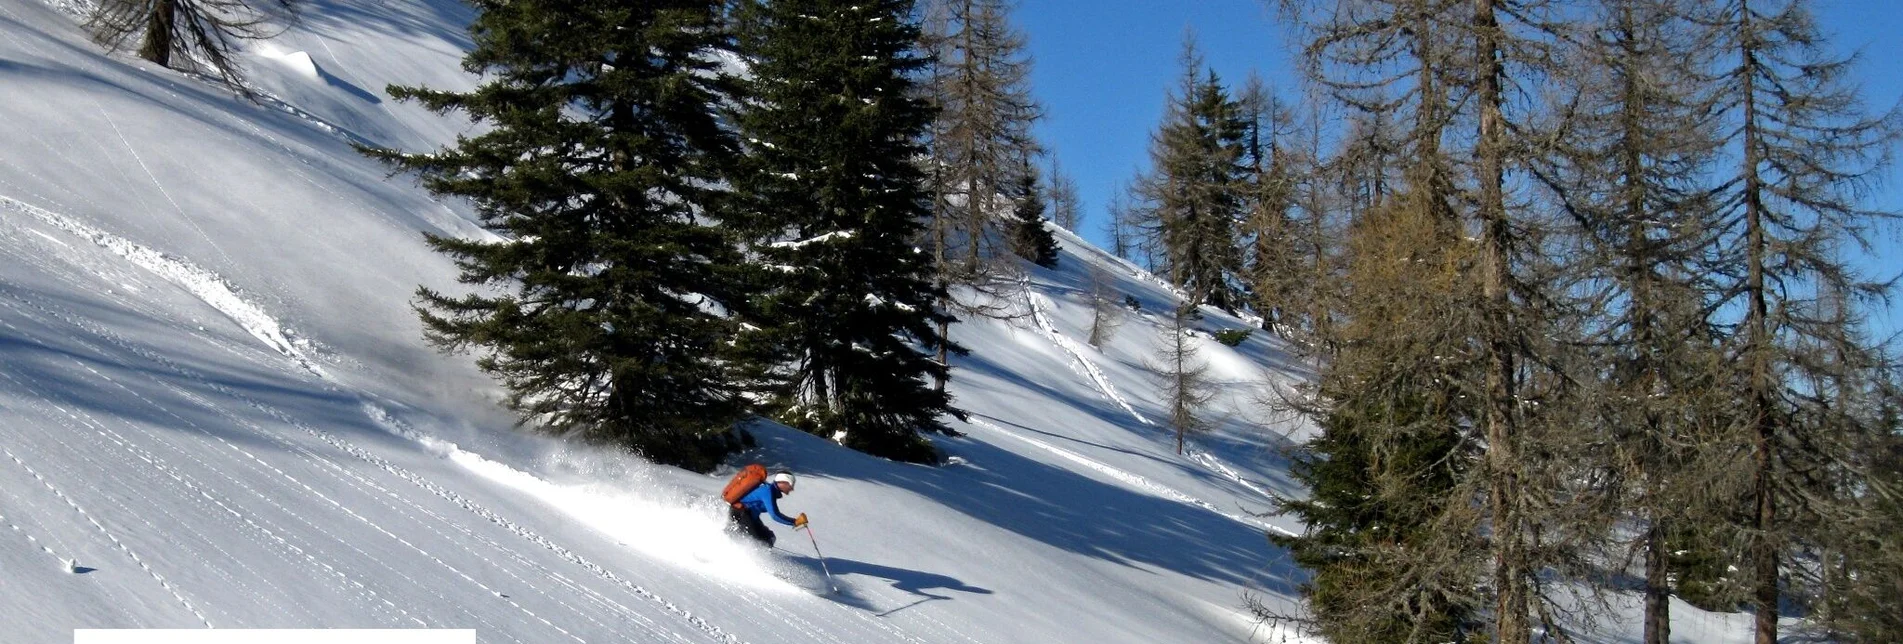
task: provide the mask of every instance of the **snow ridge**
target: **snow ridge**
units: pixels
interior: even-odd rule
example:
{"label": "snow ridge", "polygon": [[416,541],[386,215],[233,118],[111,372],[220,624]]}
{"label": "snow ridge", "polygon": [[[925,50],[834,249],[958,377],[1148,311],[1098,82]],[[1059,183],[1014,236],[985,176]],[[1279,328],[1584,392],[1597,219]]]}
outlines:
{"label": "snow ridge", "polygon": [[0,194],[0,207],[29,215],[43,222],[114,252],[134,264],[179,286],[227,316],[267,346],[291,359],[305,369],[329,381],[329,377],[316,361],[299,348],[306,341],[293,339],[295,335],[262,309],[241,297],[234,286],[215,273],[185,261],[88,226],[73,219]]}

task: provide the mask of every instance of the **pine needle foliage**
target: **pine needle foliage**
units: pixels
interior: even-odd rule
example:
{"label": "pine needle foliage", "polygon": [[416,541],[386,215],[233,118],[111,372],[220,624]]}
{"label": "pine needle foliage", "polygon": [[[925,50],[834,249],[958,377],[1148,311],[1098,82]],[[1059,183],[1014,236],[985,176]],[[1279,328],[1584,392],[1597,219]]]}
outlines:
{"label": "pine needle foliage", "polygon": [[1164,120],[1150,140],[1151,171],[1136,184],[1142,200],[1140,227],[1157,252],[1149,258],[1167,273],[1172,283],[1188,293],[1193,304],[1208,304],[1232,313],[1239,310],[1247,298],[1240,288],[1244,264],[1239,246],[1239,222],[1244,216],[1243,191],[1247,175],[1243,145],[1246,126],[1240,105],[1213,71],[1207,70],[1192,41],[1185,43],[1182,59],[1184,71],[1177,89],[1171,94]]}
{"label": "pine needle foliage", "polygon": [[1046,226],[1046,203],[1036,170],[1032,168],[1025,171],[1018,180],[1015,192],[1017,196],[1011,219],[1012,251],[1020,257],[1045,268],[1054,268],[1058,260],[1058,246],[1053,234]]}
{"label": "pine needle foliage", "polygon": [[934,114],[914,85],[926,61],[916,52],[919,32],[908,0],[748,0],[737,12],[740,51],[753,65],[731,118],[749,147],[734,181],[746,214],[739,227],[753,263],[764,268],[748,306],[751,331],[742,341],[772,354],[756,368],[761,377],[774,383],[772,406],[782,421],[864,452],[903,461],[932,462],[938,457],[923,433],[948,431],[939,417],[950,411],[948,395],[927,380],[946,377],[946,365],[921,352],[944,341],[936,327],[951,317],[933,308],[944,299],[944,288],[934,281],[933,257],[916,247],[933,208],[918,161],[925,152],[921,141]]}
{"label": "pine needle foliage", "polygon": [[487,129],[433,153],[368,150],[401,171],[414,173],[437,195],[468,199],[499,241],[429,235],[429,245],[457,261],[466,290],[460,294],[421,288],[417,308],[430,340],[446,351],[476,350],[481,368],[501,379],[523,424],[544,431],[627,447],[660,463],[710,470],[726,447],[717,439],[744,411],[726,355],[734,324],[716,312],[735,302],[735,279],[725,268],[739,264],[730,240],[715,226],[727,216],[717,181],[737,150],[731,135],[720,126],[715,107],[724,90],[710,54],[728,46],[718,0],[673,0],[633,3],[605,0],[480,0],[464,68],[486,80],[469,93],[393,86],[390,94],[440,112],[461,112]]}
{"label": "pine needle foliage", "polygon": [[1455,492],[1459,483],[1479,467],[1464,419],[1472,416],[1476,401],[1457,386],[1460,374],[1476,371],[1479,366],[1462,357],[1463,330],[1473,327],[1469,287],[1460,280],[1460,267],[1470,260],[1471,248],[1450,241],[1451,233],[1431,202],[1405,193],[1366,214],[1350,228],[1343,326],[1336,330],[1341,349],[1323,371],[1317,392],[1298,408],[1320,419],[1321,434],[1296,453],[1292,472],[1311,492],[1307,498],[1284,501],[1284,507],[1309,525],[1303,536],[1275,539],[1315,574],[1305,587],[1314,629],[1335,641],[1438,642],[1463,640],[1476,635],[1481,600],[1472,589],[1482,570],[1480,541],[1470,533],[1478,508]]}

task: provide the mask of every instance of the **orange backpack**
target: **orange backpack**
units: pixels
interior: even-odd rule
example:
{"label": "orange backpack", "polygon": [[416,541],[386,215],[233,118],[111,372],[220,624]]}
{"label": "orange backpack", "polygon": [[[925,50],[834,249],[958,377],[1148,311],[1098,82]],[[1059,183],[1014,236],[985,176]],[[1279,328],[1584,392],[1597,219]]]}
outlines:
{"label": "orange backpack", "polygon": [[763,465],[755,463],[746,466],[736,473],[723,490],[722,496],[731,506],[740,507],[740,500],[766,480],[767,472]]}

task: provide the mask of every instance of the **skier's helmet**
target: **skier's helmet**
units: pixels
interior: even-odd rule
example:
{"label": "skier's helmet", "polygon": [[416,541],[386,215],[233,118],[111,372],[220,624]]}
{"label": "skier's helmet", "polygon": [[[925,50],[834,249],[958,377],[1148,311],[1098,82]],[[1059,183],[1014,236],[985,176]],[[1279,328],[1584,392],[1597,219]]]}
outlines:
{"label": "skier's helmet", "polygon": [[782,482],[786,484],[786,492],[791,492],[795,485],[795,479],[793,473],[786,471],[782,471],[774,474],[770,479],[770,483],[777,484]]}

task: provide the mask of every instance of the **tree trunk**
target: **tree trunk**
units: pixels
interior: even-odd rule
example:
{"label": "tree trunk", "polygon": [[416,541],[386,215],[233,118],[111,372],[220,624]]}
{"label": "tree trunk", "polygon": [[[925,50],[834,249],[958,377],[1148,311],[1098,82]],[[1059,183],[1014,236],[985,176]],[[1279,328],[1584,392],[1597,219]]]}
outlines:
{"label": "tree trunk", "polygon": [[174,32],[178,0],[154,0],[143,43],[138,53],[140,57],[159,65],[168,67],[174,44]]}
{"label": "tree trunk", "polygon": [[1501,60],[1499,24],[1495,15],[1495,0],[1475,0],[1474,26],[1478,59],[1480,63],[1478,101],[1480,116],[1477,150],[1481,196],[1479,205],[1482,230],[1480,274],[1485,313],[1484,337],[1488,359],[1484,421],[1486,427],[1492,524],[1497,641],[1503,644],[1527,642],[1530,638],[1521,536],[1513,407],[1514,400],[1507,276],[1508,266],[1506,243],[1510,235],[1504,198],[1505,123],[1502,108],[1503,64]]}
{"label": "tree trunk", "polygon": [[1669,600],[1671,595],[1669,584],[1664,526],[1656,517],[1646,536],[1646,573],[1644,639],[1644,644],[1669,644],[1670,638]]}
{"label": "tree trunk", "polygon": [[[948,349],[949,341],[948,333],[949,329],[949,322],[941,319],[936,326],[939,339],[937,345],[936,360],[945,371],[935,375],[935,392],[944,393],[949,375]],[[944,304],[950,304],[946,300]]]}
{"label": "tree trunk", "polygon": [[[1621,218],[1625,227],[1624,272],[1630,299],[1626,322],[1637,364],[1633,365],[1626,391],[1650,397],[1660,386],[1661,354],[1658,335],[1654,331],[1656,301],[1652,285],[1655,260],[1649,248],[1645,158],[1639,146],[1647,135],[1643,121],[1648,117],[1638,70],[1642,54],[1636,47],[1638,21],[1630,1],[1620,4],[1619,26],[1623,64],[1622,89],[1620,177],[1623,193]],[[1651,522],[1645,537],[1646,573],[1643,643],[1647,644],[1670,644],[1670,575],[1665,512],[1660,499],[1663,478],[1677,473],[1667,473],[1665,427],[1649,406],[1642,409],[1640,419],[1643,428],[1641,470],[1645,496],[1642,511]]]}
{"label": "tree trunk", "polygon": [[[935,215],[933,224],[935,280],[941,288],[938,304],[941,313],[949,314],[953,302],[950,292],[949,266],[947,256],[947,229],[950,225],[948,209],[943,208],[943,178],[935,178],[940,190],[934,199],[940,201],[934,205]],[[944,371],[935,376],[935,392],[944,393],[949,375],[948,349],[949,345],[949,321],[941,319],[937,324],[937,336],[936,358]],[[942,175],[944,166],[939,165],[936,171]]]}
{"label": "tree trunk", "polygon": [[1766,241],[1762,218],[1762,180],[1758,171],[1760,159],[1755,91],[1757,60],[1749,2],[1740,3],[1742,97],[1744,153],[1744,200],[1748,250],[1747,288],[1749,309],[1747,315],[1752,422],[1754,429],[1755,503],[1753,560],[1755,619],[1755,640],[1757,644],[1776,644],[1778,608],[1778,568],[1773,481],[1773,421],[1770,389],[1768,315],[1765,288]]}

